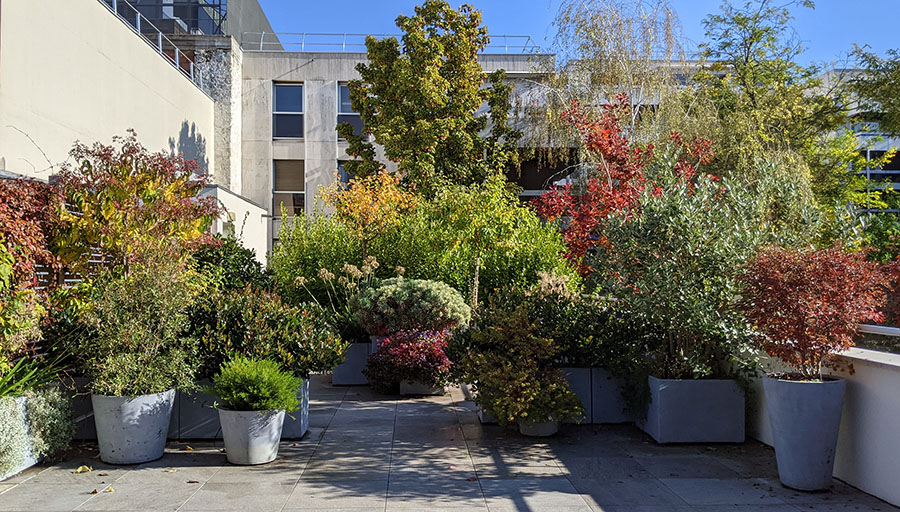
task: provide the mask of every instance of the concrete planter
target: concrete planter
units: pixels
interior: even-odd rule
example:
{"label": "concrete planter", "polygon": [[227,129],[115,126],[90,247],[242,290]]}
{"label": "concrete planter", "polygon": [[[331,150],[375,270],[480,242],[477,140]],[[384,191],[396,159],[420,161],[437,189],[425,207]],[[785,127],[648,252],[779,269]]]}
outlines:
{"label": "concrete planter", "polygon": [[277,457],[285,415],[285,410],[269,411],[237,411],[218,409],[219,415],[222,426],[224,443],[228,462],[239,465],[254,465],[268,463]]}
{"label": "concrete planter", "polygon": [[304,379],[298,395],[300,404],[298,410],[291,413],[285,417],[281,436],[284,439],[300,439],[306,434],[309,428],[309,379]]}
{"label": "concrete planter", "polygon": [[348,348],[345,357],[345,361],[334,368],[332,376],[332,384],[340,386],[360,385],[364,385],[368,384],[368,380],[362,372],[365,368],[371,347],[371,343],[352,343]]}
{"label": "concrete planter", "polygon": [[591,422],[595,424],[618,423],[625,423],[634,422],[635,416],[627,411],[627,405],[623,395],[623,384],[622,379],[615,377],[605,368],[591,368],[591,395],[592,405]]}
{"label": "concrete planter", "polygon": [[558,422],[543,422],[545,423],[519,424],[519,430],[521,435],[532,437],[546,437],[554,435],[558,432]]}
{"label": "concrete planter", "polygon": [[[592,381],[590,368],[562,368],[563,375],[567,381],[570,388],[576,395],[582,403],[584,410],[584,415],[581,419],[582,423],[592,423]],[[568,423],[577,423],[577,421],[569,420]]]}
{"label": "concrete planter", "polygon": [[443,386],[433,386],[416,381],[400,381],[400,394],[405,396],[414,395],[428,395],[435,396],[444,394],[444,390]]}
{"label": "concrete planter", "polygon": [[479,408],[477,413],[479,420],[481,424],[497,424],[498,420],[490,414],[483,408]]}
{"label": "concrete planter", "polygon": [[[28,434],[29,442],[23,447],[21,453],[22,461],[17,467],[10,469],[6,474],[0,473],[0,481],[10,477],[38,463],[39,459],[33,454],[31,447],[31,436],[29,431]],[[25,423],[24,427],[28,432],[28,422],[26,405],[27,401],[26,396],[15,397],[15,405],[21,409]]]}
{"label": "concrete planter", "polygon": [[101,461],[112,464],[134,464],[160,459],[163,455],[176,391],[172,389],[162,393],[129,397],[91,395]]}
{"label": "concrete planter", "polygon": [[649,381],[651,398],[646,419],[638,422],[638,426],[650,435],[660,444],[671,443],[713,443],[717,442],[742,443],[745,437],[744,402],[744,393],[734,380],[717,380],[661,379],[650,376]]}
{"label": "concrete planter", "polygon": [[845,381],[840,379],[819,382],[782,380],[765,376],[763,383],[774,443],[780,480],[785,486],[806,491],[826,489],[831,483],[843,404]]}

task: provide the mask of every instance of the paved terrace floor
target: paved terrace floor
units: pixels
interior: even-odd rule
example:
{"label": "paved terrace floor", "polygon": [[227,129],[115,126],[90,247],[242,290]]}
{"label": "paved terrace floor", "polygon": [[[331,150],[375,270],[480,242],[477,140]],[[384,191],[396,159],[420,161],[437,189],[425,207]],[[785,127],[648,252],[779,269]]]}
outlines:
{"label": "paved terrace floor", "polygon": [[[334,388],[323,379],[315,379],[311,391],[311,431],[302,441],[282,443],[277,461],[253,468],[228,465],[219,445],[208,443],[170,444],[162,460],[130,467],[104,465],[97,457],[95,445],[80,445],[62,463],[33,469],[0,484],[0,510],[37,511],[200,511],[425,510],[432,512],[448,509],[507,511],[630,511],[634,512],[743,511],[784,512],[802,510],[822,512],[879,511],[900,510],[837,481],[829,491],[811,494],[792,491],[778,484],[773,450],[751,440],[742,445],[659,446],[633,426],[564,426],[559,435],[549,439],[525,438],[501,427],[480,425],[471,403],[456,389],[444,397],[409,399],[376,395],[367,388]],[[90,473],[73,474],[82,463],[94,467]]]}

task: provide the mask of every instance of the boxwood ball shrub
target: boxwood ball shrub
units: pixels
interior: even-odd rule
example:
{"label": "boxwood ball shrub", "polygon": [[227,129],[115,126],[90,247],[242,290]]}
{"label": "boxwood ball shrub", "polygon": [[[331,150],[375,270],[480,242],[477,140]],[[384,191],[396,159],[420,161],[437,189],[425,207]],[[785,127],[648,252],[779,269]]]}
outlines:
{"label": "boxwood ball shrub", "polygon": [[369,356],[367,367],[364,372],[375,390],[382,392],[393,392],[401,381],[417,382],[434,387],[442,386],[446,384],[450,375],[452,364],[445,352],[452,333],[445,331],[400,331],[382,340],[377,351]]}
{"label": "boxwood ball shrub", "polygon": [[297,395],[303,381],[288,371],[283,370],[276,361],[269,359],[260,359],[238,356],[224,363],[215,377],[209,391],[221,400],[220,407],[238,411],[254,411],[283,410],[290,412],[296,410],[299,404]]}
{"label": "boxwood ball shrub", "polygon": [[395,332],[420,330],[435,331],[468,327],[471,317],[471,310],[460,293],[444,283],[436,281],[400,278],[385,279],[379,287],[362,290],[355,298],[353,306],[356,312],[356,319],[365,330],[374,336],[384,336]]}

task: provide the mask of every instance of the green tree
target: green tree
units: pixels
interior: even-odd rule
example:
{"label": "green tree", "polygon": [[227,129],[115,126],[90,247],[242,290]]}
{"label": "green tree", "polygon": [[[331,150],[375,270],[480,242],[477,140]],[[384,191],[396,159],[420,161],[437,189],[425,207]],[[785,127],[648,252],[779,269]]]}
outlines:
{"label": "green tree", "polygon": [[880,57],[867,47],[861,47],[857,46],[853,52],[857,65],[864,71],[850,78],[850,88],[857,96],[859,110],[861,115],[865,120],[879,122],[879,131],[892,135],[900,135],[900,53],[896,49],[888,50],[886,58]]}
{"label": "green tree", "polygon": [[[383,146],[385,158],[398,163],[398,169],[409,185],[430,192],[444,183],[468,184],[481,182],[489,175],[503,171],[517,163],[517,141],[520,135],[509,124],[511,86],[506,83],[503,69],[486,76],[478,61],[478,53],[485,49],[490,40],[479,11],[467,4],[454,11],[445,0],[428,0],[416,8],[414,17],[398,16],[396,23],[403,33],[402,42],[392,37],[379,40],[369,35],[366,40],[368,62],[356,66],[362,78],[349,82],[351,103],[365,125],[365,135],[353,135],[351,125],[338,126],[338,133],[349,142],[347,154],[357,159],[345,163],[346,171],[361,178],[379,172],[384,167],[376,158],[374,142]],[[482,87],[487,79],[491,87]],[[480,111],[486,103],[487,113]]]}

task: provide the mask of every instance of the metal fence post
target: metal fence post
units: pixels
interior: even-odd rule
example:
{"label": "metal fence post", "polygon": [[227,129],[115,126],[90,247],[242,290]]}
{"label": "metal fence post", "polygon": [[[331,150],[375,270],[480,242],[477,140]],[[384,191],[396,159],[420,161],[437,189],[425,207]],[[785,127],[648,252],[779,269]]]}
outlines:
{"label": "metal fence post", "polygon": [[136,16],[135,21],[135,26],[138,33],[141,33],[141,16],[139,12],[135,11]]}
{"label": "metal fence post", "polygon": [[112,8],[114,12],[118,15],[117,0],[112,0]]}
{"label": "metal fence post", "polygon": [[176,47],[174,47],[174,61],[176,68],[180,70],[179,56],[180,50]]}
{"label": "metal fence post", "polygon": [[194,62],[192,61],[190,61],[190,67],[189,65],[190,72],[190,76],[192,81],[194,81]]}
{"label": "metal fence post", "polygon": [[262,51],[263,49],[263,45],[266,32],[262,32],[261,34],[259,50]]}
{"label": "metal fence post", "polygon": [[163,52],[163,36],[161,32],[157,32],[157,40],[158,50],[161,55]]}

